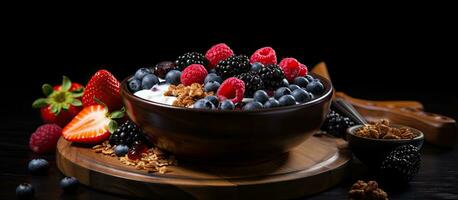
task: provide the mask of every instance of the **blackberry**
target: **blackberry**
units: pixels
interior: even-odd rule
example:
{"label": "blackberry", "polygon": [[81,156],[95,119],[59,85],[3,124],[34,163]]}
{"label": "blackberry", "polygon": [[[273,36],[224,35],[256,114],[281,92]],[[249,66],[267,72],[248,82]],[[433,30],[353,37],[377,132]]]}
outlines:
{"label": "blackberry", "polygon": [[216,74],[220,76],[224,79],[228,79],[227,78],[236,76],[249,71],[251,67],[250,63],[249,62],[249,58],[245,55],[234,55],[232,56],[219,62],[217,66],[215,68]]}
{"label": "blackberry", "polygon": [[172,70],[176,68],[176,66],[175,62],[169,61],[163,61],[161,62],[160,62],[153,67],[151,71],[158,77],[162,79],[165,79],[167,73]]}
{"label": "blackberry", "polygon": [[398,147],[388,154],[388,155],[384,160],[380,168],[380,173],[382,181],[388,185],[394,185],[401,186],[407,184],[418,172],[420,167],[421,159],[420,154],[418,150],[415,146],[411,145],[404,145]]}
{"label": "blackberry", "polygon": [[136,144],[141,144],[139,143],[145,144],[148,142],[146,137],[137,125],[130,121],[127,121],[123,124],[112,134],[111,135],[109,139],[109,143],[112,145],[126,145],[129,147],[131,147]]}
{"label": "blackberry", "polygon": [[258,90],[260,90],[264,89],[264,85],[260,77],[256,72],[251,71],[244,73],[243,73],[235,77],[244,81],[245,85],[245,91],[244,96],[247,97],[253,97],[254,93]]}
{"label": "blackberry", "polygon": [[176,68],[177,70],[181,71],[188,66],[192,64],[200,64],[207,68],[208,65],[208,61],[203,54],[196,52],[190,52],[186,53],[181,56],[179,56],[175,62]]}
{"label": "blackberry", "polygon": [[283,80],[285,77],[282,71],[278,65],[273,64],[269,64],[262,68],[259,72],[260,77],[264,84],[264,87],[269,90],[275,90],[278,88],[283,86]]}
{"label": "blackberry", "polygon": [[328,133],[337,137],[342,137],[344,138],[347,129],[351,126],[355,125],[355,122],[354,122],[349,118],[341,115],[333,110],[331,110],[331,112],[327,115],[324,123],[321,127],[321,130],[325,131]]}

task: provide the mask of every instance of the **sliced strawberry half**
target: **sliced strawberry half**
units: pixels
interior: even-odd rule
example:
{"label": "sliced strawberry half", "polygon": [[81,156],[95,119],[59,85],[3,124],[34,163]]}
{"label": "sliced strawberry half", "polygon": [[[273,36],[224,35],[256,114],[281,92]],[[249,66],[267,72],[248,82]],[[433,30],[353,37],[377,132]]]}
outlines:
{"label": "sliced strawberry half", "polygon": [[121,118],[124,116],[124,110],[114,112],[110,114],[106,106],[100,105],[93,105],[84,108],[68,125],[63,128],[62,134],[65,139],[72,142],[93,144],[94,143],[99,143],[107,139],[110,135],[117,127],[117,122],[112,119]]}

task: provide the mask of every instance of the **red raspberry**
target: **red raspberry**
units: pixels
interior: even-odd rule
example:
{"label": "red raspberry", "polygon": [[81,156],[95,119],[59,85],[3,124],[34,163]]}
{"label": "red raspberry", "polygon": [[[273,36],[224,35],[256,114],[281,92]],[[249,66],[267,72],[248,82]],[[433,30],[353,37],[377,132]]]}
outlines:
{"label": "red raspberry", "polygon": [[208,73],[204,66],[199,64],[191,64],[183,70],[180,79],[181,79],[181,83],[187,86],[191,85],[193,83],[198,83],[202,84],[204,81],[204,80]]}
{"label": "red raspberry", "polygon": [[298,76],[301,69],[301,63],[300,63],[294,58],[283,58],[279,64],[279,65],[283,72],[287,80],[290,82],[292,81]]}
{"label": "red raspberry", "polygon": [[264,47],[255,51],[253,55],[251,56],[250,61],[251,64],[257,62],[259,62],[265,65],[270,64],[275,64],[277,63],[277,59],[276,54],[273,48],[269,47]]}
{"label": "red raspberry", "polygon": [[308,73],[308,67],[307,69],[306,65],[302,64],[300,64],[300,68],[298,76],[306,76]]}
{"label": "red raspberry", "polygon": [[232,77],[227,79],[222,83],[217,92],[217,95],[220,100],[229,99],[234,103],[236,103],[241,102],[244,96],[245,88],[245,83],[241,80],[234,77]]}
{"label": "red raspberry", "polygon": [[209,69],[213,69],[219,62],[219,61],[224,60],[233,55],[235,55],[234,54],[231,48],[224,43],[220,43],[213,46],[206,52],[205,56],[209,62]]}
{"label": "red raspberry", "polygon": [[35,132],[31,135],[29,142],[29,146],[31,150],[37,153],[41,154],[55,151],[58,139],[59,139],[62,133],[62,128],[55,124],[46,124],[37,128]]}

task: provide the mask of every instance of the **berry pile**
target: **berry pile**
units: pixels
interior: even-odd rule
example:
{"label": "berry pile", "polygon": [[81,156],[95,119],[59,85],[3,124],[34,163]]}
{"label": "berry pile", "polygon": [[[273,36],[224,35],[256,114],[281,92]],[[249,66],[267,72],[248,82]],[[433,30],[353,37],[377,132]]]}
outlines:
{"label": "berry pile", "polygon": [[325,120],[321,128],[321,130],[325,131],[328,133],[337,137],[345,138],[346,132],[347,129],[352,126],[356,123],[349,118],[340,114],[333,110],[332,109],[328,115],[327,115]]}
{"label": "berry pile", "polygon": [[288,57],[277,62],[277,55],[274,49],[270,47],[264,47],[257,50],[249,57],[242,54],[236,54],[227,44],[221,43],[213,46],[204,54],[196,52],[188,52],[178,57],[175,62],[165,61],[161,62],[151,69],[141,67],[129,81],[129,88],[134,93],[141,90],[150,90],[155,91],[153,85],[159,85],[163,83],[177,86],[181,84],[185,86],[190,86],[195,83],[202,84],[205,92],[213,95],[212,100],[202,99],[196,101],[192,107],[199,109],[217,109],[230,110],[234,109],[249,110],[293,105],[310,101],[324,93],[325,88],[321,81],[307,74],[307,67],[294,58]]}
{"label": "berry pile", "polygon": [[113,132],[109,138],[109,143],[112,145],[125,145],[129,147],[130,148],[135,145],[148,143],[148,142],[146,137],[141,130],[136,124],[131,121],[126,121]]}
{"label": "berry pile", "polygon": [[391,152],[387,156],[382,163],[380,169],[380,176],[383,182],[388,185],[397,186],[403,186],[410,182],[414,176],[418,173],[420,167],[421,159],[419,151],[415,146],[411,145],[404,145],[399,147],[398,147]]}

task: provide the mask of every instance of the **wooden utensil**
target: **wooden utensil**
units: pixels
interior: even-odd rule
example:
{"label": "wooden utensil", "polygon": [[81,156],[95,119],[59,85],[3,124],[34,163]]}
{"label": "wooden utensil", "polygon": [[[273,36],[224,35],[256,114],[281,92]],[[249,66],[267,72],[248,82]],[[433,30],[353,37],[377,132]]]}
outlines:
{"label": "wooden utensil", "polygon": [[[373,101],[355,98],[348,95],[342,92],[336,92],[334,96],[345,100],[354,106],[366,119],[375,120],[385,118],[389,119],[391,122],[408,126],[421,130],[424,133],[426,142],[440,146],[451,147],[457,142],[457,130],[456,121],[452,118],[437,114],[423,111],[423,106],[420,102],[412,101]],[[325,63],[320,61],[311,71],[331,80]]]}

